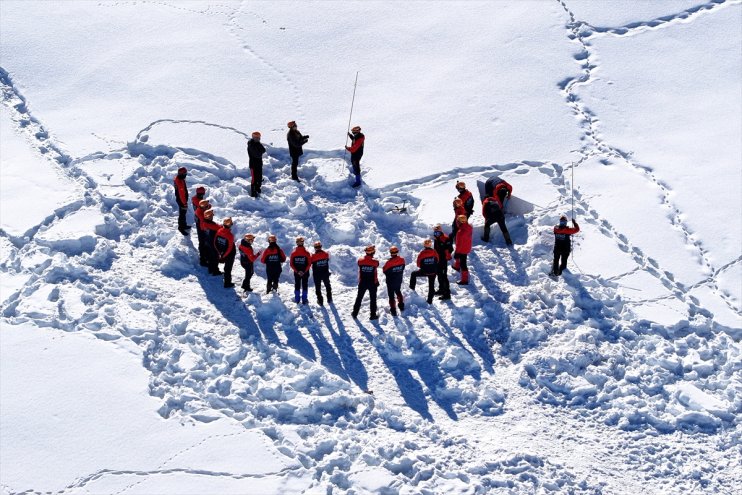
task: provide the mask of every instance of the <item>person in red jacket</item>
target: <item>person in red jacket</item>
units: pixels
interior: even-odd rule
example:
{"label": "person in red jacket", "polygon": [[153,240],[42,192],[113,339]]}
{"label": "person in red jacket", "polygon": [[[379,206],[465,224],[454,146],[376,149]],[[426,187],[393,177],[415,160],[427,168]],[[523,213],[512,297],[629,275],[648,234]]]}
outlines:
{"label": "person in red jacket", "polygon": [[232,280],[232,269],[236,254],[234,237],[231,231],[233,223],[231,216],[223,219],[222,227],[216,233],[214,240],[214,247],[218,255],[218,263],[225,263],[224,270],[224,288],[230,288],[234,287]]}
{"label": "person in red jacket", "polygon": [[404,258],[398,255],[399,250],[396,246],[392,246],[389,251],[390,257],[383,266],[382,270],[385,276],[390,306],[390,311],[393,316],[397,316],[395,297],[401,312],[405,309],[404,300],[401,290],[401,286],[403,281],[403,276],[406,263]]}
{"label": "person in red jacket", "polygon": [[368,291],[370,296],[370,312],[371,310],[370,320],[374,320],[378,319],[377,308],[377,288],[379,284],[377,276],[377,269],[379,265],[379,261],[374,259],[375,250],[375,246],[370,245],[365,248],[365,256],[358,260],[359,273],[358,290],[357,295],[352,312],[352,317],[356,319],[360,310],[360,306],[366,292]]}
{"label": "person in red jacket", "polygon": [[179,209],[178,224],[178,229],[182,235],[189,235],[191,226],[186,223],[186,214],[188,206],[188,191],[186,182],[187,170],[185,167],[180,167],[174,181],[175,197]]}
{"label": "person in red jacket", "polygon": [[198,243],[199,261],[201,266],[208,266],[209,254],[209,248],[207,242],[207,237],[206,228],[204,224],[204,211],[211,209],[211,205],[208,200],[203,199],[199,201],[198,206],[195,211],[196,224],[198,239]]}
{"label": "person in red jacket", "polygon": [[460,285],[467,285],[469,282],[469,274],[467,264],[467,257],[471,250],[472,246],[472,240],[473,230],[471,225],[469,224],[465,215],[461,215],[457,218],[459,225],[456,235],[456,244],[454,256],[455,261],[453,269],[461,272],[461,279],[456,283]]}
{"label": "person in red jacket", "polygon": [[571,252],[571,236],[579,232],[580,228],[576,221],[572,219],[573,227],[567,227],[567,216],[561,215],[559,224],[552,229],[555,236],[554,255],[552,269],[549,275],[553,276],[557,276],[561,275],[562,271],[566,269],[568,257]]}
{"label": "person in red jacket", "polygon": [[464,207],[463,201],[458,197],[453,200],[454,219],[452,223],[451,236],[452,242],[455,243],[455,238],[459,223],[458,222],[458,217],[462,215],[466,216],[466,210]]}
{"label": "person in red jacket", "polygon": [[220,275],[223,273],[219,270],[218,263],[218,254],[214,246],[214,242],[216,234],[220,227],[217,223],[213,221],[214,214],[213,209],[208,209],[203,212],[204,220],[201,225],[202,225],[207,252],[208,272],[212,275]]}
{"label": "person in red jacket", "polygon": [[437,273],[437,269],[439,258],[438,254],[433,248],[433,241],[427,238],[424,242],[424,248],[419,254],[416,262],[418,270],[412,272],[409,286],[414,292],[416,284],[417,277],[427,277],[428,281],[428,291],[427,300],[428,304],[432,304],[434,295],[435,278]]}
{"label": "person in red jacket", "polygon": [[474,198],[471,192],[466,188],[466,184],[462,181],[458,181],[456,185],[456,189],[459,193],[457,197],[462,201],[465,212],[467,219],[473,214],[474,208]]}
{"label": "person in red jacket", "polygon": [[267,290],[266,294],[278,290],[278,283],[280,275],[282,272],[282,265],[286,260],[286,256],[282,249],[277,244],[277,237],[274,235],[269,235],[268,239],[269,245],[263,252],[261,259],[261,262],[266,265],[267,285]]}
{"label": "person in red jacket", "polygon": [[351,153],[351,163],[353,168],[353,172],[355,176],[355,181],[352,187],[359,187],[361,184],[361,176],[360,161],[363,155],[365,139],[364,135],[361,131],[361,127],[356,126],[351,129],[352,133],[348,133],[348,136],[351,140],[351,146],[346,146],[346,150]]}
{"label": "person in red jacket", "polygon": [[507,246],[512,246],[513,244],[509,232],[505,223],[504,210],[503,203],[495,190],[491,196],[484,199],[482,207],[482,214],[485,219],[484,232],[482,238],[483,241],[488,242],[490,238],[490,230],[492,224],[497,223],[501,230]]}
{"label": "person in red jacket", "polygon": [[447,275],[448,261],[452,259],[453,246],[451,241],[448,236],[444,233],[440,224],[434,227],[433,236],[434,234],[434,248],[439,256],[437,268],[437,275],[439,288],[436,294],[439,294],[441,300],[451,300],[449,281]]}
{"label": "person in red jacket", "polygon": [[206,190],[204,186],[200,186],[196,188],[196,193],[191,199],[194,215],[196,211],[199,206],[200,201],[205,198]]}
{"label": "person in red jacket", "polygon": [[300,236],[296,238],[296,247],[290,255],[290,266],[294,273],[295,285],[295,302],[299,303],[301,295],[301,304],[308,304],[308,281],[310,272],[311,260],[311,254],[305,249],[304,245],[305,239]]}
{"label": "person in red jacket", "polygon": [[245,277],[241,286],[242,289],[246,292],[252,292],[251,283],[251,279],[254,273],[254,262],[260,257],[260,250],[256,253],[254,252],[252,244],[255,238],[254,234],[246,234],[241,241],[239,248],[240,254],[240,264],[245,270]]}
{"label": "person in red jacket", "polygon": [[312,274],[316,292],[318,305],[323,306],[323,299],[321,287],[324,282],[328,304],[333,304],[332,291],[330,283],[329,260],[331,255],[322,249],[322,244],[319,240],[314,243],[315,252],[311,257]]}

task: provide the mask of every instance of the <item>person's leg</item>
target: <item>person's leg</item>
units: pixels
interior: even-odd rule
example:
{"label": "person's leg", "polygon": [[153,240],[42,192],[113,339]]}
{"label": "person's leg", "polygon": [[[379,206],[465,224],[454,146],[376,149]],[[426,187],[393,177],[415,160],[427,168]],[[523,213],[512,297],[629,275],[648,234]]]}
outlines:
{"label": "person's leg", "polygon": [[377,306],[377,287],[375,285],[369,288],[370,300],[370,307],[371,315],[370,319],[378,319]]}
{"label": "person's leg", "polygon": [[321,306],[324,304],[321,288],[322,281],[321,277],[315,275],[313,281],[314,279],[315,290],[318,304]]}
{"label": "person's leg", "polygon": [[427,300],[428,304],[432,304],[434,296],[435,279],[436,275],[434,274],[430,274],[427,276],[428,282],[428,295]]}
{"label": "person's leg", "polygon": [[299,157],[297,156],[292,156],[292,160],[291,171],[292,179],[298,181],[298,167]]}
{"label": "person's leg", "polygon": [[363,298],[367,289],[365,286],[359,285],[355,302],[353,307],[352,314],[352,318],[357,318]]}

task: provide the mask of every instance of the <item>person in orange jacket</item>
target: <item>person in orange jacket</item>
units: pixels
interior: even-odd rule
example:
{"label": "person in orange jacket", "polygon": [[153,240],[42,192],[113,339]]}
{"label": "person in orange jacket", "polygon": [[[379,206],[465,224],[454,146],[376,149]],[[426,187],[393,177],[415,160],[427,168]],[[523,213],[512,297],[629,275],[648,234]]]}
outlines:
{"label": "person in orange jacket", "polygon": [[266,265],[267,285],[267,289],[266,294],[278,290],[278,283],[282,269],[282,265],[286,260],[286,256],[282,249],[277,245],[277,237],[271,234],[268,237],[269,246],[262,252],[261,262]]}
{"label": "person in orange jacket", "polygon": [[454,218],[452,224],[451,234],[450,237],[455,244],[456,231],[457,233],[459,223],[458,220],[459,216],[463,215],[468,218],[464,204],[462,200],[456,197],[453,202]]}
{"label": "person in orange jacket", "polygon": [[231,231],[233,223],[231,216],[223,219],[222,227],[216,233],[214,240],[214,247],[218,255],[218,263],[224,263],[224,288],[230,288],[234,287],[232,280],[232,269],[236,254],[234,237]]}
{"label": "person in orange jacket", "polygon": [[199,261],[201,266],[208,266],[209,256],[210,251],[207,242],[207,235],[204,217],[204,211],[211,209],[211,205],[208,200],[203,199],[199,201],[198,206],[195,211],[196,224],[198,240]]}
{"label": "person in orange jacket", "polygon": [[346,150],[351,153],[351,163],[353,168],[353,172],[355,176],[355,181],[352,187],[359,187],[361,184],[361,176],[360,161],[363,155],[364,150],[365,136],[361,131],[361,127],[356,126],[351,129],[351,133],[348,133],[348,136],[351,140],[351,146],[346,146]]}
{"label": "person in orange jacket", "polygon": [[422,250],[419,254],[416,262],[418,270],[411,272],[409,288],[415,291],[416,281],[417,277],[426,277],[428,280],[428,291],[427,300],[428,304],[432,304],[435,290],[435,279],[437,272],[439,257],[437,253],[433,248],[433,241],[430,239],[426,239]]}
{"label": "person in orange jacket", "polygon": [[312,268],[313,281],[314,281],[318,305],[323,306],[323,299],[321,287],[324,282],[328,304],[333,304],[332,291],[330,283],[329,261],[330,257],[329,253],[322,249],[322,244],[319,240],[314,243],[315,252],[311,257],[310,261]]}
{"label": "person in orange jacket", "polygon": [[441,300],[450,300],[451,298],[449,281],[447,275],[448,261],[452,259],[453,246],[451,241],[447,235],[443,232],[442,226],[439,224],[434,227],[433,233],[434,237],[433,245],[439,257],[437,268],[437,275],[439,288],[436,292]]}
{"label": "person in orange jacket", "polygon": [[405,259],[398,254],[399,250],[397,246],[391,246],[389,251],[390,257],[383,266],[382,271],[385,276],[390,306],[390,311],[393,316],[397,316],[395,297],[400,311],[405,309],[404,298],[401,291],[401,287],[403,280],[403,275],[406,263]]}
{"label": "person in orange jacket", "polygon": [[214,242],[216,234],[221,227],[220,225],[213,221],[214,213],[213,209],[208,209],[203,212],[204,221],[201,224],[203,229],[208,259],[207,259],[209,275],[220,275],[223,273],[219,270],[218,263],[218,258],[219,256],[214,246]]}
{"label": "person in orange jacket", "polygon": [[571,236],[579,232],[580,228],[576,221],[572,219],[573,227],[567,227],[567,216],[561,215],[559,224],[552,229],[555,236],[554,255],[552,269],[549,275],[553,276],[557,276],[561,275],[562,271],[566,269],[568,257],[571,252]]}
{"label": "person in orange jacket", "polygon": [[252,292],[251,283],[251,279],[254,274],[254,263],[259,257],[261,253],[260,250],[255,254],[252,244],[255,238],[253,234],[248,233],[242,239],[239,247],[240,255],[240,263],[245,271],[245,277],[241,286],[242,289],[246,292]]}
{"label": "person in orange jacket", "polygon": [[294,273],[295,287],[295,302],[299,303],[301,297],[302,304],[308,304],[308,281],[310,273],[311,259],[311,255],[304,246],[305,239],[300,236],[296,238],[296,247],[290,255],[290,266]]}
{"label": "person in orange jacket", "polygon": [[512,246],[513,243],[505,222],[503,203],[495,190],[492,195],[484,199],[482,206],[482,214],[485,219],[484,232],[482,238],[483,241],[488,242],[490,238],[491,225],[497,223],[501,230],[507,246]]}
{"label": "person in orange jacket", "polygon": [[188,198],[189,198],[186,180],[187,175],[187,171],[186,167],[180,167],[173,181],[175,193],[176,202],[179,208],[178,227],[179,232],[184,235],[189,235],[191,226],[187,224],[186,217],[188,206]]}
{"label": "person in orange jacket", "polygon": [[358,291],[351,315],[355,320],[358,316],[360,306],[366,292],[369,292],[370,298],[370,320],[374,320],[378,319],[377,306],[377,289],[379,284],[377,274],[377,269],[379,265],[379,261],[374,258],[375,250],[375,246],[370,245],[365,248],[365,256],[358,260],[359,273],[358,280]]}
{"label": "person in orange jacket", "polygon": [[456,244],[454,256],[455,261],[453,269],[461,272],[461,279],[456,283],[460,285],[467,285],[469,282],[469,273],[467,265],[467,257],[471,250],[472,246],[472,240],[473,230],[471,225],[469,224],[465,215],[460,215],[457,220],[459,225],[456,235]]}

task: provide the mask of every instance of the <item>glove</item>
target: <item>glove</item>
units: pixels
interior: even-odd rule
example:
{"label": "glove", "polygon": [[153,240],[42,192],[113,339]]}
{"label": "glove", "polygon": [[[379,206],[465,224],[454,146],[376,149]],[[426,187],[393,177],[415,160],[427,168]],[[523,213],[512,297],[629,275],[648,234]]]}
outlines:
{"label": "glove", "polygon": [[350,151],[350,147],[346,146],[345,149],[348,151]]}

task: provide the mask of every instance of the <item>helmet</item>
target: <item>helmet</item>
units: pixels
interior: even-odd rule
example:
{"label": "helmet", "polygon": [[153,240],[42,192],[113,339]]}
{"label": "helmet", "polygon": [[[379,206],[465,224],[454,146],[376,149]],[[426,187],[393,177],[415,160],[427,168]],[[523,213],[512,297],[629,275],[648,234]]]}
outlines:
{"label": "helmet", "polygon": [[177,172],[180,176],[181,175],[187,174],[187,170],[186,167],[180,167]]}
{"label": "helmet", "polygon": [[230,227],[233,225],[233,221],[231,217],[228,217],[224,219],[222,225],[225,227]]}
{"label": "helmet", "polygon": [[397,246],[391,246],[390,250],[389,248],[389,253],[392,255],[397,255],[399,252],[399,250]]}
{"label": "helmet", "polygon": [[431,247],[433,243],[434,242],[430,239],[425,239],[423,244],[424,244],[425,247]]}
{"label": "helmet", "polygon": [[205,187],[201,186],[198,186],[196,190],[196,194],[205,194],[206,192],[206,191]]}
{"label": "helmet", "polygon": [[210,205],[209,201],[205,199],[204,199],[200,201],[199,202],[199,208],[206,210]]}
{"label": "helmet", "polygon": [[296,244],[299,245],[303,245],[305,240],[304,237],[300,236],[296,237]]}
{"label": "helmet", "polygon": [[252,242],[255,238],[256,237],[252,234],[249,234],[249,233],[244,236],[244,240],[249,241],[247,242]]}
{"label": "helmet", "polygon": [[204,218],[208,220],[209,220],[213,219],[214,213],[213,209],[209,209],[205,211],[204,212]]}
{"label": "helmet", "polygon": [[275,235],[271,234],[269,235],[268,236],[268,241],[271,242],[275,242],[277,241],[277,237]]}
{"label": "helmet", "polygon": [[261,133],[257,131],[256,131],[252,133],[251,137],[254,139],[260,139],[261,137]]}
{"label": "helmet", "polygon": [[365,252],[367,254],[374,254],[375,252],[375,246],[373,245],[368,245],[367,247],[366,245]]}
{"label": "helmet", "polygon": [[467,219],[466,215],[459,215],[457,218],[457,220],[458,222],[464,224],[462,223],[467,223]]}
{"label": "helmet", "polygon": [[458,181],[456,184],[456,189],[461,190],[467,189],[466,188],[466,184],[462,181]]}
{"label": "helmet", "polygon": [[567,217],[564,215],[562,215],[559,220],[559,223],[562,224],[566,225],[568,221]]}
{"label": "helmet", "polygon": [[350,130],[353,132],[359,132],[361,131],[361,127],[359,126],[355,126]]}
{"label": "helmet", "polygon": [[292,120],[287,123],[288,128],[292,128],[297,126],[296,122]]}
{"label": "helmet", "polygon": [[459,207],[463,206],[463,202],[460,198],[456,198],[453,202],[453,203],[455,207]]}
{"label": "helmet", "polygon": [[319,241],[315,241],[313,245],[315,249],[319,249],[322,248],[322,243]]}

